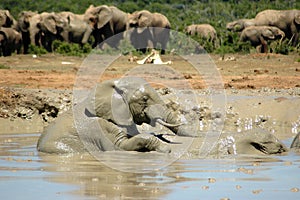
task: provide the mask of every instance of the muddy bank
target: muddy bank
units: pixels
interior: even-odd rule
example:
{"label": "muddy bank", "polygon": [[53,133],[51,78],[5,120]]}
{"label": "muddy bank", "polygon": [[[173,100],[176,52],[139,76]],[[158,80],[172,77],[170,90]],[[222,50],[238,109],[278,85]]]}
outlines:
{"label": "muddy bank", "polygon": [[[221,108],[216,108],[224,112],[225,118],[224,131],[239,132],[257,127],[262,128],[275,134],[275,136],[282,140],[293,137],[300,129],[300,88],[288,89],[277,89],[263,88],[261,89],[243,90],[227,89],[220,101],[224,101]],[[1,98],[0,117],[1,133],[25,133],[42,132],[43,128],[56,119],[58,115],[71,108],[72,104],[72,90],[44,89],[23,89],[1,88],[0,93]],[[198,105],[189,105],[191,110],[195,107],[199,107],[202,113],[199,114],[199,118],[204,118],[203,131],[206,131],[205,124],[212,123],[218,119],[218,113],[211,110],[213,104],[207,91],[203,90],[197,90],[196,95]],[[192,98],[190,93],[183,91],[185,99]],[[170,98],[168,95],[161,95],[167,103]]]}

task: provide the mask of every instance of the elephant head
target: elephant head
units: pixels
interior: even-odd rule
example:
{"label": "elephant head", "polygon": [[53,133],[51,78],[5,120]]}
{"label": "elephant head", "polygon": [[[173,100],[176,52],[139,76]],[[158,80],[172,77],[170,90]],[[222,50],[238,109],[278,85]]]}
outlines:
{"label": "elephant head", "polygon": [[255,26],[255,20],[253,19],[241,19],[231,22],[227,23],[226,28],[227,30],[232,31],[239,32],[246,28],[247,27],[251,26]]}
{"label": "elephant head", "polygon": [[263,28],[261,34],[262,32],[262,36],[270,40],[274,40],[280,38],[281,40],[285,37],[285,33],[278,28],[276,27],[270,27],[272,26]]}
{"label": "elephant head", "polygon": [[55,35],[63,31],[64,27],[66,27],[67,23],[67,21],[63,19],[63,18],[56,14],[52,12],[53,13],[41,13],[42,17],[41,21],[37,23],[37,27],[40,28],[41,31],[45,33],[50,33],[54,35]]}
{"label": "elephant head", "polygon": [[10,27],[14,25],[15,23],[16,25],[16,20],[14,18],[10,13],[9,10],[0,10],[0,27]]}
{"label": "elephant head", "polygon": [[108,81],[98,84],[87,99],[86,110],[90,114],[103,118],[118,125],[129,126],[133,124],[140,124],[144,122],[149,124],[155,121],[159,122],[166,126],[172,127],[179,125],[163,122],[170,118],[171,111],[166,107],[164,103],[160,98],[157,92],[146,82],[142,79],[133,77],[126,77],[121,79]]}
{"label": "elephant head", "polygon": [[28,32],[29,31],[30,21],[30,20],[33,16],[38,14],[37,12],[27,11],[21,11],[23,12],[19,13],[18,22],[18,24],[20,31],[24,32]]}
{"label": "elephant head", "polygon": [[129,27],[137,28],[141,28],[142,31],[142,28],[154,26],[152,25],[153,19],[153,14],[150,12],[146,10],[141,10],[143,11],[137,11],[133,13],[129,16],[128,23]]}
{"label": "elephant head", "polygon": [[105,25],[111,20],[113,15],[112,12],[111,8],[105,5],[94,7],[94,5],[90,5],[90,6],[86,11],[84,15],[84,20],[88,23],[89,23],[92,28],[95,28],[100,29]]}

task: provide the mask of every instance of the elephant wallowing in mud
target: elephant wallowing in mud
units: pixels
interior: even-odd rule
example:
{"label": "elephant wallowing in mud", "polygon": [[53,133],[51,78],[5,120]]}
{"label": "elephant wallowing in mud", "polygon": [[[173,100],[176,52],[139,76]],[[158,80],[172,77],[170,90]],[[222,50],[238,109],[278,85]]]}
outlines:
{"label": "elephant wallowing in mud", "polygon": [[[98,84],[87,98],[80,104],[84,109],[81,114],[83,114],[91,119],[97,119],[105,138],[100,137],[98,141],[107,139],[113,145],[115,149],[143,151],[152,150],[169,153],[170,149],[167,144],[154,135],[147,133],[140,133],[135,126],[143,123],[152,124],[158,122],[168,127],[173,128],[180,125],[177,116],[169,110],[154,89],[148,84],[140,79],[133,81],[134,77],[124,78],[124,79],[108,81]],[[74,117],[72,111],[68,111],[63,114],[54,122],[47,127],[38,142],[38,149],[43,152],[56,153],[79,152],[84,151],[84,146],[81,141],[74,123]],[[100,145],[99,150],[107,150]]]}
{"label": "elephant wallowing in mud", "polygon": [[[156,91],[148,83],[141,79],[130,77],[120,79],[106,81],[96,85],[96,86],[84,100],[74,106],[75,109],[67,111],[61,115],[45,129],[38,142],[37,147],[39,151],[50,153],[69,153],[90,151],[90,146],[96,151],[116,150],[135,151],[143,151],[172,152],[178,148],[178,144],[183,143],[192,139],[192,137],[180,137],[183,136],[193,136],[194,141],[198,141],[198,145],[202,144],[205,137],[192,125],[197,123],[197,115],[194,120],[186,118],[189,122],[182,124],[182,116],[172,109],[167,106]],[[217,156],[221,150],[222,155],[237,153],[241,154],[245,153],[254,154],[275,154],[287,151],[283,144],[278,141],[272,134],[258,131],[252,134],[247,133],[241,134],[234,138],[219,138],[218,147],[210,152]],[[140,129],[140,124],[155,128],[144,131]],[[96,128],[89,125],[92,121],[97,123],[100,128]],[[194,153],[192,148],[188,150],[196,156],[199,152]],[[78,119],[77,115],[84,116]],[[82,133],[82,128],[87,131]],[[195,149],[199,149],[199,145]]]}

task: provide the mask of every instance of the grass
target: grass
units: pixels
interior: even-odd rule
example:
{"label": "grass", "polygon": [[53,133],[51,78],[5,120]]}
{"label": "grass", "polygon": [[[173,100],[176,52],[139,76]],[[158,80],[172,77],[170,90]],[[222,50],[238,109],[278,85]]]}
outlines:
{"label": "grass", "polygon": [[0,64],[0,69],[10,69],[10,67],[2,64]]}

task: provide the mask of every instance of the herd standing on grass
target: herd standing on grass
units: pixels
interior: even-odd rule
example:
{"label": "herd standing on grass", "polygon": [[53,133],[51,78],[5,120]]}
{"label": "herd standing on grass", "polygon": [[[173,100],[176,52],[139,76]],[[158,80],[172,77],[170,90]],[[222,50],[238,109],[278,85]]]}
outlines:
{"label": "herd standing on grass", "polygon": [[[162,50],[166,49],[169,38],[170,31],[172,27],[167,17],[160,13],[152,13],[147,10],[141,10],[131,13],[127,13],[114,6],[110,6],[104,5],[98,6],[90,5],[83,14],[77,14],[70,12],[42,12],[22,11],[16,20],[10,13],[9,10],[0,10],[0,56],[9,56],[13,53],[28,53],[30,45],[41,46],[51,53],[53,41],[57,40],[84,45],[89,42],[93,48],[103,48],[103,41],[112,47],[117,47],[120,41],[124,36],[123,32],[129,30],[131,44],[137,49],[145,51],[145,47],[155,48],[159,45]],[[268,53],[268,41],[279,40],[280,44],[283,39],[287,38],[290,44],[294,46],[299,45],[300,24],[300,10],[293,10],[266,10],[259,12],[253,19],[240,19],[228,23],[225,28],[229,31],[238,32],[241,42],[245,42],[249,41],[260,53]],[[186,34],[201,38],[213,44],[214,48],[218,47],[218,40],[217,33],[214,27],[209,24],[192,24],[187,26],[184,30]],[[109,40],[110,36],[114,36],[114,40]]]}

